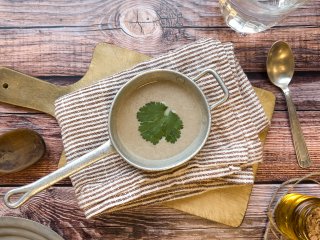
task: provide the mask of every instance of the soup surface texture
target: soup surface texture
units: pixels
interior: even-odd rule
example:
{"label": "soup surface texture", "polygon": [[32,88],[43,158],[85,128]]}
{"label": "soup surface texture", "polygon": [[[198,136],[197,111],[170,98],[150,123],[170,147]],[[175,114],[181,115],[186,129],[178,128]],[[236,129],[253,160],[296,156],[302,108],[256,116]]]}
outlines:
{"label": "soup surface texture", "polygon": [[[142,86],[123,97],[120,100],[116,114],[116,129],[119,139],[123,146],[129,153],[145,159],[156,160],[165,159],[173,156],[185,150],[195,139],[203,126],[202,122],[204,118],[204,115],[199,97],[188,86],[187,88],[183,82],[163,81],[156,81]],[[161,102],[163,103],[179,116],[183,123],[183,128],[181,131],[181,135],[175,143],[169,143],[163,137],[157,145],[155,145],[142,138],[138,129],[139,127],[139,122],[137,118],[137,113],[139,109],[149,102]]]}

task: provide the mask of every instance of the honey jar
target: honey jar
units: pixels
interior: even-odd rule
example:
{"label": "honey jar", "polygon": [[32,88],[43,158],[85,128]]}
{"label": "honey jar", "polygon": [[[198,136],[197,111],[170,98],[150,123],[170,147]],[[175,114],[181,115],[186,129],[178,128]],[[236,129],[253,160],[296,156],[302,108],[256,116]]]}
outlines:
{"label": "honey jar", "polygon": [[316,197],[303,195],[298,193],[291,193],[284,196],[280,201],[276,207],[274,214],[275,221],[277,226],[281,233],[289,239],[296,240],[320,240],[320,199]]}

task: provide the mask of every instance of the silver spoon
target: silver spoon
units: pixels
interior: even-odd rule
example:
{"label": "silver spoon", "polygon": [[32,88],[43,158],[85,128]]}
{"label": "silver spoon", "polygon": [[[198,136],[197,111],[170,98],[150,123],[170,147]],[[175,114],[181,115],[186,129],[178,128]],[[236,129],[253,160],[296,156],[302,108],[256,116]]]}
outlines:
{"label": "silver spoon", "polygon": [[36,162],[44,155],[46,147],[43,138],[36,132],[32,130],[23,128],[10,131],[0,136],[0,174],[4,174],[16,172],[24,169],[30,166]]}
{"label": "silver spoon", "polygon": [[300,125],[293,101],[292,100],[288,86],[293,76],[294,72],[294,59],[293,54],[289,46],[286,42],[278,41],[274,43],[269,51],[267,61],[267,71],[269,78],[273,84],[281,89],[284,93],[287,104],[288,111],[293,142],[299,166],[303,168],[310,167],[311,163],[310,157],[308,151]]}

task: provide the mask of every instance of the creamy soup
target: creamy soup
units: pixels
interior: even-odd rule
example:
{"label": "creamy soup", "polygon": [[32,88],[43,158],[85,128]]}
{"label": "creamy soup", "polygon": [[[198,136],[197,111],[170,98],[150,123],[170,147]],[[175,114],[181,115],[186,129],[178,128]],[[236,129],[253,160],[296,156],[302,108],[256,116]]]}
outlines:
{"label": "creamy soup", "polygon": [[[195,139],[203,126],[202,122],[204,118],[204,115],[199,97],[182,83],[167,81],[156,81],[145,85],[137,89],[120,100],[116,114],[116,130],[120,141],[129,153],[147,159],[157,160],[171,157],[186,149]],[[181,131],[181,135],[175,143],[169,143],[163,137],[157,145],[155,145],[142,138],[138,129],[139,127],[139,122],[136,115],[140,108],[151,101],[156,102],[161,102],[163,103],[179,116],[183,123],[183,128]]]}

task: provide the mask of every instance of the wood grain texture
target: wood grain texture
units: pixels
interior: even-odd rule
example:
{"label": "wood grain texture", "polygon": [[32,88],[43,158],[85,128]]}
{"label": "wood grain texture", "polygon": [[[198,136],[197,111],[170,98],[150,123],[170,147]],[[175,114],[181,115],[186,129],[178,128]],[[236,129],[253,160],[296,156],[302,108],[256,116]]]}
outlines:
{"label": "wood grain texture", "polygon": [[[296,72],[289,87],[291,92],[292,97],[298,111],[309,111],[311,110],[316,111],[320,111],[320,76],[319,72]],[[267,90],[272,92],[276,95],[276,100],[275,111],[284,111],[287,109],[285,99],[283,94],[280,89],[271,84],[265,71],[261,72],[246,72],[247,75],[250,81],[253,86]],[[52,76],[50,77],[40,77],[41,79],[57,85],[66,85],[71,84],[75,82],[81,78],[81,76]],[[40,113],[30,109],[25,109],[2,103],[0,103],[0,113]]]}
{"label": "wood grain texture", "polygon": [[320,17],[319,0],[312,1],[287,17],[285,21],[270,30],[259,34],[247,36],[241,36],[233,31],[224,24],[217,1],[174,1],[160,0],[136,1],[132,0],[120,1],[104,0],[70,1],[63,0],[55,1],[10,1],[0,0],[0,25],[0,65],[9,67],[36,76],[65,75],[83,75],[88,67],[94,46],[100,42],[108,42],[153,56],[159,55],[177,47],[204,37],[216,38],[222,41],[230,41],[235,44],[236,52],[241,64],[246,71],[262,71],[265,67],[266,53],[273,42],[280,39],[289,42],[296,57],[296,69],[301,70],[318,70],[320,66],[320,61],[318,40],[320,36]]}
{"label": "wood grain texture", "polygon": [[[277,182],[318,170],[320,163],[320,67],[320,0],[312,1],[291,14],[281,23],[266,32],[244,37],[237,34],[225,25],[221,16],[217,1],[171,0],[148,0],[144,1],[124,0],[119,1],[105,0],[68,1],[64,0],[38,1],[18,1],[0,0],[0,66],[7,66],[34,76],[38,76],[50,82],[63,85],[70,84],[76,81],[87,71],[95,45],[100,42],[108,42],[153,56],[157,56],[170,50],[204,37],[216,38],[222,41],[230,41],[234,43],[236,54],[253,85],[274,92],[277,98],[276,109],[265,146],[264,161],[259,168],[255,186],[245,219],[241,227],[235,229],[161,206],[138,208],[100,217],[95,220],[85,220],[82,211],[78,208],[69,179],[59,183],[64,187],[54,187],[40,194],[19,210],[7,210],[0,199],[0,215],[12,215],[32,219],[50,227],[68,240],[89,239],[224,239],[261,239],[266,225],[266,208],[272,194],[278,186]],[[47,115],[29,109],[25,109],[0,103],[0,134],[12,129],[22,127],[32,128],[44,136],[49,151],[41,161],[22,172],[0,176],[0,197],[13,186],[27,184],[55,170],[62,150],[60,130],[55,120]],[[310,170],[301,170],[297,165],[291,139],[285,101],[280,91],[269,83],[265,71],[266,52],[275,40],[286,40],[292,47],[295,56],[297,72],[290,87],[314,165]],[[304,185],[299,189],[303,192],[320,196],[320,189],[314,185]]]}
{"label": "wood grain texture", "polygon": [[271,128],[268,133],[266,142],[264,148],[264,161],[259,167],[256,181],[261,182],[284,181],[290,178],[298,177],[314,171],[319,171],[320,161],[319,149],[320,141],[320,111],[309,111],[301,112],[301,110],[298,114],[310,156],[313,163],[311,167],[307,169],[302,169],[298,166],[295,153],[293,147],[289,125],[286,112],[275,112],[273,116]]}
{"label": "wood grain texture", "polygon": [[[85,220],[82,211],[78,208],[72,188],[66,187],[55,187],[41,193],[32,199],[25,205],[17,210],[9,210],[0,201],[0,216],[18,216],[34,220],[51,228],[67,240],[114,239],[162,239],[189,240],[240,239],[262,239],[265,230],[266,220],[266,213],[267,207],[272,195],[279,185],[275,184],[261,185],[254,185],[252,196],[243,224],[238,228],[229,227],[161,206],[156,206],[142,207],[102,216],[94,220]],[[311,195],[320,196],[320,187],[313,184],[304,184],[298,187],[298,192],[307,193]],[[10,189],[2,187],[0,190],[0,196]]]}
{"label": "wood grain texture", "polygon": [[[289,86],[291,93],[292,98],[297,110],[300,111],[320,111],[320,76],[319,72],[296,72]],[[270,83],[268,79],[267,73],[263,72],[259,73],[246,73],[252,85],[272,92],[276,95],[276,100],[275,111],[286,111],[287,108],[284,96],[280,89]]]}
{"label": "wood grain texture", "polygon": [[[304,170],[298,167],[292,142],[287,113],[282,111],[278,111],[274,113],[271,127],[268,134],[264,149],[264,161],[259,167],[256,182],[263,182],[282,181],[314,171],[318,170],[320,165],[320,157],[319,153],[320,149],[320,111],[299,111],[299,117],[313,164],[311,168]],[[56,169],[62,147],[60,131],[55,121],[43,114],[26,114],[20,115],[0,114],[1,119],[5,119],[5,124],[0,123],[0,133],[18,127],[29,127],[36,130],[44,136],[48,148],[48,152],[44,159],[25,170],[14,174],[0,176],[0,185],[24,184],[35,180],[43,176]],[[69,183],[69,181],[65,181],[64,183]]]}

